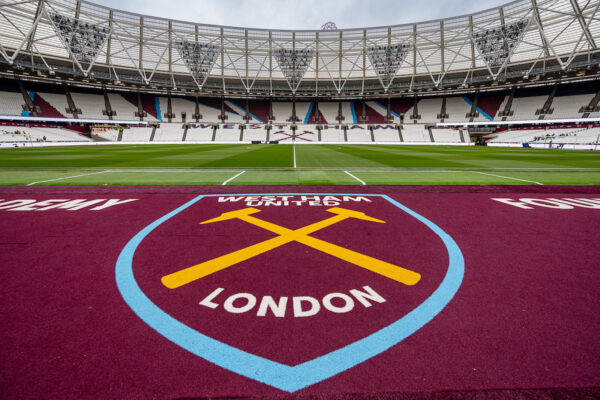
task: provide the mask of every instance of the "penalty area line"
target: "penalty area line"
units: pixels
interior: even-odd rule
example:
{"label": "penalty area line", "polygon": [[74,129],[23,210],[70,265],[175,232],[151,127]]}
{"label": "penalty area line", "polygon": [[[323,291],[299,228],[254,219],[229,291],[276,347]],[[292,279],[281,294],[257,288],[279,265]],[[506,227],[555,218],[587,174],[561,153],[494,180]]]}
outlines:
{"label": "penalty area line", "polygon": [[241,175],[247,171],[244,170],[223,182],[222,185],[225,186],[225,185]]}
{"label": "penalty area line", "polygon": [[510,177],[499,175],[493,174],[477,171],[468,171],[470,172],[487,175],[497,177],[508,179],[510,179],[520,181],[533,183],[537,185],[544,185],[544,184],[539,182],[528,180]]}
{"label": "penalty area line", "polygon": [[365,182],[354,175],[347,171],[344,171],[345,173],[356,180],[362,184],[360,185],[366,185],[366,183]]}
{"label": "penalty area line", "polygon": [[97,172],[83,174],[72,176],[58,178],[33,182],[26,185],[27,186],[31,186],[40,183],[50,182],[55,181],[62,180],[79,177],[92,175],[106,173],[112,171],[106,170],[105,171],[101,171]]}

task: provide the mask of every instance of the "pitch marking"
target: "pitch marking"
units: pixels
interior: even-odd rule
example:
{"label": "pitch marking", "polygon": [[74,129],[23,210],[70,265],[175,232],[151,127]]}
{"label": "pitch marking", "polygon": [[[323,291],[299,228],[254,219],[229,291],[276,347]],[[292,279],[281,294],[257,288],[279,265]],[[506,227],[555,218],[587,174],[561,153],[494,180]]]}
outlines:
{"label": "pitch marking", "polygon": [[510,177],[499,175],[492,174],[483,172],[475,171],[468,171],[470,172],[487,175],[492,176],[509,179],[521,181],[526,182],[534,183],[537,185],[544,185],[544,184],[539,182],[528,180]]}
{"label": "pitch marking", "polygon": [[241,175],[247,171],[244,171],[246,170],[242,171],[234,176],[228,179],[222,183],[223,186],[227,184],[228,183]]}
{"label": "pitch marking", "polygon": [[366,183],[360,179],[358,178],[354,175],[347,171],[343,171],[347,174],[356,180],[362,184],[360,185],[366,185]]}
{"label": "pitch marking", "polygon": [[83,174],[72,176],[58,178],[33,182],[26,185],[27,186],[31,186],[40,183],[55,181],[73,178],[98,174],[106,173],[112,171],[106,170],[105,171],[101,171],[97,172]]}

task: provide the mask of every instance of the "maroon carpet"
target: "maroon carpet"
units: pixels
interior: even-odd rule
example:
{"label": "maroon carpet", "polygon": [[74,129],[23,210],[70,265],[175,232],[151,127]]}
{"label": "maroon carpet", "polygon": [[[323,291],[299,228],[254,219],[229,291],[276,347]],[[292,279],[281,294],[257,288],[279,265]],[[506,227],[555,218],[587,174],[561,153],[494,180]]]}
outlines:
{"label": "maroon carpet", "polygon": [[[385,352],[293,393],[293,398],[460,399],[600,398],[600,273],[600,187],[483,186],[413,187],[50,187],[8,187],[0,189],[0,263],[3,287],[0,293],[0,397],[8,399],[149,399],[244,397],[283,398],[291,394],[212,363],[180,347],[143,321],[125,300],[116,283],[115,265],[126,244],[148,225],[202,194],[231,194],[223,197],[205,197],[161,224],[142,240],[133,256],[132,270],[141,291],[162,311],[192,329],[229,346],[287,366],[295,366],[351,344],[391,324],[418,307],[439,287],[448,269],[449,257],[442,239],[425,225],[382,197],[343,198],[343,194],[384,194],[438,226],[455,241],[464,257],[464,279],[451,301],[428,323]],[[332,244],[420,273],[419,283],[409,286],[294,240],[175,289],[166,288],[161,277],[279,236],[240,218],[200,225],[223,213],[251,207],[261,210],[251,216],[293,231],[331,217],[332,206],[360,212],[386,223],[350,218],[328,225],[310,235],[328,246]],[[244,193],[340,193],[330,198],[277,197],[248,199]],[[320,310],[311,316],[295,316],[294,298],[315,298]],[[287,300],[285,312],[278,318],[270,307],[259,316],[264,296]],[[352,289],[365,293],[365,285],[386,301],[360,301]],[[326,306],[325,296],[337,293],[352,299],[353,308],[338,295]],[[243,310],[249,296],[256,299],[256,306]],[[226,304],[235,293],[243,296]]]}

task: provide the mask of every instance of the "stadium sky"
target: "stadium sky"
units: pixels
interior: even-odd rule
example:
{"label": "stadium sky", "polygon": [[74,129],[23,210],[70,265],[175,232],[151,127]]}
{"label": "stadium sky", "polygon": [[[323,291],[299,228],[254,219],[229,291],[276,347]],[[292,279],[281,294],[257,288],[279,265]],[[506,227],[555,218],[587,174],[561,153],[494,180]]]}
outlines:
{"label": "stadium sky", "polygon": [[465,14],[497,6],[508,2],[508,0],[369,0],[189,0],[90,0],[97,3],[116,8],[138,13],[194,22],[211,24],[276,29],[320,29],[321,25],[330,20],[335,22],[339,28],[365,27],[397,24],[421,21]]}

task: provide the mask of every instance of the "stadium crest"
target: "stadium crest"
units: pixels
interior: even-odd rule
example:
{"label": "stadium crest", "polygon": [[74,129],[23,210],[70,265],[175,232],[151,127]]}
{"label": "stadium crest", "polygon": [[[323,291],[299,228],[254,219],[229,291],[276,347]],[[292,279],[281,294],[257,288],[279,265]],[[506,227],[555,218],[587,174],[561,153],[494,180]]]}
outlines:
{"label": "stadium crest", "polygon": [[136,234],[122,250],[116,265],[116,281],[123,299],[141,319],[162,335],[186,350],[223,368],[287,392],[293,392],[334,376],[386,351],[417,331],[442,311],[460,287],[464,272],[463,256],[455,241],[435,224],[389,196],[382,195],[332,194],[255,194],[251,195],[201,195],[155,221]]}

